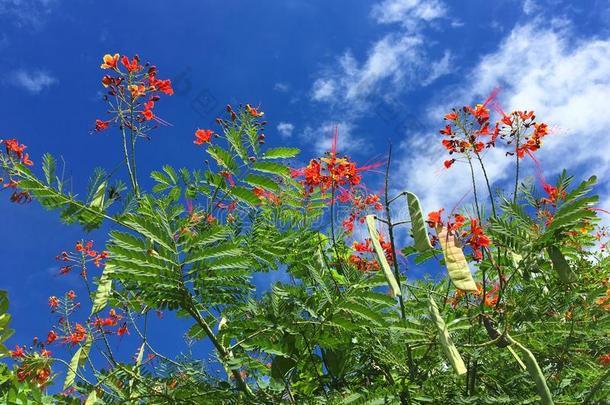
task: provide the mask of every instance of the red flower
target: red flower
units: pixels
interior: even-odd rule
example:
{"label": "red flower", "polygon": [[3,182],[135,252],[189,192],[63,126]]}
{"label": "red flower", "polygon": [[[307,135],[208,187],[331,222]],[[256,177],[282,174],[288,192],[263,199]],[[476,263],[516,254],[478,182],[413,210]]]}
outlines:
{"label": "red flower", "polygon": [[150,75],[149,78],[149,83],[153,90],[159,91],[168,95],[172,96],[174,93],[174,91],[172,87],[171,82],[169,79],[163,80],[158,80],[154,75]]}
{"label": "red flower", "polygon": [[140,70],[144,68],[139,64],[139,59],[138,55],[135,55],[131,62],[128,57],[124,55],[121,59],[121,62],[129,72],[134,72]]}
{"label": "red flower", "polygon": [[11,351],[9,351],[11,357],[14,358],[23,358],[25,357],[25,353],[23,349],[19,345],[15,345],[15,350]]}
{"label": "red flower", "polygon": [[96,119],[95,127],[95,131],[100,132],[108,128],[110,121],[103,121],[99,119]]}
{"label": "red flower", "polygon": [[50,308],[54,308],[58,307],[59,303],[58,297],[52,296],[50,298],[49,296],[48,304]]}
{"label": "red flower", "polygon": [[70,290],[66,295],[68,299],[73,300],[76,296],[75,292],[72,290]]}
{"label": "red flower", "polygon": [[201,129],[197,129],[195,132],[195,138],[196,138],[193,142],[194,144],[201,145],[204,143],[209,143],[213,134],[213,131],[208,129],[205,130]]}
{"label": "red flower", "polygon": [[103,56],[103,62],[100,67],[103,69],[116,69],[117,67],[117,63],[119,58],[119,54],[115,53],[114,55],[107,54]]}
{"label": "red flower", "polygon": [[42,357],[50,357],[52,353],[52,352],[46,349],[42,349],[40,353]]}
{"label": "red flower", "polygon": [[129,334],[128,328],[126,323],[123,323],[123,325],[117,329],[117,334],[118,336],[122,336],[125,334]]}
{"label": "red flower", "polygon": [[444,128],[439,131],[441,134],[446,135],[452,135],[452,129],[450,125],[446,125]]}
{"label": "red flower", "polygon": [[428,216],[428,220],[426,221],[431,228],[435,228],[438,226],[443,224],[442,219],[442,213],[444,210],[444,208],[442,208],[438,211],[434,211],[429,213]]}
{"label": "red flower", "polygon": [[258,111],[258,109],[253,107],[248,104],[246,104],[246,111],[253,117],[260,117],[264,115],[264,112]]}
{"label": "red flower", "polygon": [[607,366],[610,365],[610,353],[606,353],[608,354],[603,355],[598,358],[598,360],[603,366]]}
{"label": "red flower", "polygon": [[75,326],[73,333],[63,338],[63,343],[70,343],[74,345],[85,340],[87,335],[86,330],[83,326],[77,323]]}
{"label": "red flower", "polygon": [[456,159],[451,159],[449,160],[445,160],[444,163],[445,168],[450,168],[453,164],[454,162],[455,164]]}
{"label": "red flower", "polygon": [[444,119],[447,120],[453,121],[457,120],[458,116],[458,114],[454,111],[445,115]]}
{"label": "red flower", "polygon": [[46,344],[50,344],[56,340],[58,336],[53,330],[52,330],[48,332]]}

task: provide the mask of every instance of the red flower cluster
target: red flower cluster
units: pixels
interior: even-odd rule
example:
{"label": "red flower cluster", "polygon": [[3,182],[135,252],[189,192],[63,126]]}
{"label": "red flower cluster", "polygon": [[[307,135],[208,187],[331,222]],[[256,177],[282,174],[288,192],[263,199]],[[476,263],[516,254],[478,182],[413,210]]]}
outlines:
{"label": "red flower cluster", "polygon": [[118,323],[122,318],[122,316],[116,313],[117,312],[113,309],[112,308],[109,312],[109,316],[106,318],[102,318],[98,317],[91,323],[95,327],[103,327],[116,326]]}
{"label": "red flower cluster", "polygon": [[475,260],[480,261],[482,258],[482,253],[481,248],[490,246],[490,239],[485,235],[482,227],[478,223],[478,219],[471,219],[471,226],[469,234],[464,235],[467,239],[467,243],[472,249]]}
{"label": "red flower cluster", "polygon": [[213,131],[208,129],[205,130],[201,129],[197,129],[195,132],[195,140],[192,142],[197,145],[201,145],[205,143],[209,143],[213,134]]}
{"label": "red flower cluster", "polygon": [[610,353],[606,353],[608,354],[603,355],[598,358],[599,363],[606,367],[610,365]]}
{"label": "red flower cluster", "polygon": [[610,310],[610,290],[609,288],[606,292],[606,295],[596,300],[596,304],[606,310]]}
{"label": "red flower cluster", "polygon": [[281,199],[275,194],[269,191],[263,189],[259,187],[253,187],[252,192],[260,199],[261,203],[268,202],[272,205],[276,205],[277,206],[281,205]]}
{"label": "red flower cluster", "polygon": [[108,257],[109,253],[110,252],[104,251],[99,252],[93,249],[94,241],[89,241],[84,244],[81,241],[76,243],[75,249],[79,254],[64,251],[55,257],[57,261],[73,263],[60,267],[60,275],[68,274],[74,267],[81,267],[81,276],[86,277],[86,268],[83,266],[88,262],[93,262],[96,267],[99,267],[103,265],[102,261]]}
{"label": "red flower cluster", "polygon": [[[162,124],[168,124],[152,112],[156,102],[160,100],[160,95],[165,94],[170,96],[174,94],[171,81],[167,79],[163,80],[157,78],[157,70],[155,66],[146,65],[142,66],[137,55],[130,60],[126,55],[119,58],[119,54],[108,54],[103,57],[102,69],[109,69],[115,72],[117,76],[105,75],[102,79],[102,85],[109,90],[106,99],[113,98],[112,109],[116,114],[114,118],[108,121],[96,119],[95,131],[99,132],[108,128],[111,122],[115,122],[120,126],[133,130],[139,136],[145,136],[143,123],[153,120]],[[118,63],[119,59],[126,72],[122,71]],[[131,116],[133,110],[137,113],[136,118]],[[132,117],[137,122],[132,122]]]}
{"label": "red flower cluster", "polygon": [[[363,243],[355,241],[353,244],[352,249],[357,253],[350,255],[349,262],[355,266],[358,269],[362,271],[375,271],[379,270],[379,264],[377,260],[368,256],[375,252],[370,238],[367,238]],[[386,242],[381,234],[379,236],[379,241],[386,257],[387,261],[391,264],[393,261],[393,250],[390,242]]]}
{"label": "red flower cluster", "polygon": [[23,151],[28,147],[26,145],[20,144],[18,140],[14,139],[9,139],[7,140],[0,140],[0,144],[4,144],[7,156],[16,158],[22,163],[27,166],[32,166],[33,162],[29,159],[29,155]]}
{"label": "red flower cluster", "polygon": [[379,196],[375,194],[370,194],[363,196],[359,196],[354,193],[350,193],[345,191],[337,197],[340,202],[351,202],[351,211],[349,217],[342,222],[342,227],[346,233],[351,234],[354,228],[354,223],[357,219],[360,223],[364,223],[368,210],[372,209],[379,211],[383,209]]}
{"label": "red flower cluster", "polygon": [[63,338],[63,344],[70,344],[73,346],[85,340],[87,336],[87,331],[81,324],[77,323],[75,324],[73,332]]}
{"label": "red flower cluster", "polygon": [[[499,132],[498,125],[492,130],[490,130],[490,112],[485,104],[478,104],[474,107],[466,106],[462,108],[461,115],[455,110],[445,115],[444,119],[449,122],[444,128],[438,131],[447,138],[442,140],[443,147],[452,155],[456,153],[466,154],[472,152],[476,154],[482,152],[485,148],[494,146],[496,138]],[[457,159],[451,159],[444,162],[444,167],[449,168]],[[482,141],[480,137],[490,137],[489,141]]]}
{"label": "red flower cluster", "polygon": [[[442,139],[442,144],[449,154],[474,152],[472,153],[479,154],[486,148],[494,147],[498,137],[506,140],[507,144],[515,144],[513,152],[508,152],[509,155],[517,154],[519,159],[539,149],[542,143],[542,138],[549,133],[547,124],[534,122],[535,116],[533,111],[514,111],[509,114],[504,113],[496,101],[495,92],[482,104],[478,104],[473,107],[465,106],[460,110],[455,110],[445,115],[444,119],[449,122],[439,132],[448,138]],[[487,106],[490,102],[502,117],[492,126],[490,119],[492,114]],[[444,166],[449,169],[457,159],[454,158],[444,161]],[[528,134],[529,128],[533,128],[532,132]],[[482,137],[489,137],[484,141]]]}

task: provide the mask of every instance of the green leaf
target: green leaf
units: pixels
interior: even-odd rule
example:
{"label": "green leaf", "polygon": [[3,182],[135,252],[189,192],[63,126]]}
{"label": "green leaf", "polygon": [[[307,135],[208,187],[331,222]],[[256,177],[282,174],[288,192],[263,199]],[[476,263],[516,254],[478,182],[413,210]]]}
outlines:
{"label": "green leaf", "polygon": [[438,226],[436,229],[437,233],[442,249],[445,260],[445,264],[450,278],[458,290],[477,292],[477,287],[474,281],[464,254],[461,248],[457,246],[454,236],[447,232],[447,228],[443,226]]}
{"label": "green leaf", "polygon": [[547,249],[548,254],[552,261],[553,267],[558,274],[562,282],[566,283],[570,282],[573,278],[573,273],[568,262],[563,254],[559,248],[554,245],[550,245]]}
{"label": "green leaf", "polygon": [[238,167],[232,156],[229,152],[217,145],[212,145],[207,148],[207,153],[214,158],[218,165],[226,169],[233,174],[235,174]]}
{"label": "green leaf", "polygon": [[371,239],[379,262],[384,275],[395,297],[396,296],[400,296],[401,294],[400,288],[385,256],[385,253],[381,246],[379,239],[379,234],[376,228],[375,219],[375,215],[366,215],[366,221],[369,233]]}
{"label": "green leaf", "polygon": [[82,349],[80,346],[79,348],[74,354],[72,358],[66,371],[66,375],[63,387],[64,391],[69,388],[74,384],[79,363],[81,353]]}
{"label": "green leaf", "polygon": [[102,310],[106,305],[109,297],[112,290],[112,279],[109,277],[112,272],[113,266],[111,263],[107,263],[104,267],[103,272],[98,282],[98,287],[95,294],[92,307],[91,314],[92,316],[96,314]]}
{"label": "green leaf", "polygon": [[425,222],[420,202],[417,196],[410,192],[406,192],[409,212],[411,220],[411,229],[415,242],[415,247],[418,251],[423,252],[433,248],[428,235],[427,226]]}
{"label": "green leaf", "polygon": [[255,187],[259,187],[276,193],[280,191],[279,185],[274,181],[268,177],[252,174],[250,174],[243,180],[248,184]]}
{"label": "green leaf", "polygon": [[279,147],[277,148],[273,148],[268,150],[263,154],[262,159],[272,159],[291,158],[296,156],[301,151],[297,148]]}
{"label": "green leaf", "polygon": [[43,171],[45,175],[45,179],[47,183],[47,185],[52,186],[54,182],[55,178],[56,166],[56,161],[52,155],[48,153],[45,153],[42,158],[42,165]]}
{"label": "green leaf", "polygon": [[241,201],[246,203],[251,206],[255,206],[260,204],[261,202],[260,198],[250,190],[244,187],[237,186],[230,189],[230,194],[234,197]]}
{"label": "green leaf", "polygon": [[455,345],[452,341],[444,320],[440,314],[436,303],[432,296],[428,296],[429,309],[431,317],[438,331],[439,336],[439,340],[448,359],[454,369],[458,375],[466,374],[467,370],[463,361]]}
{"label": "green leaf", "polygon": [[290,173],[289,168],[284,165],[278,163],[268,162],[256,162],[252,165],[252,169],[259,172],[272,174],[289,177]]}

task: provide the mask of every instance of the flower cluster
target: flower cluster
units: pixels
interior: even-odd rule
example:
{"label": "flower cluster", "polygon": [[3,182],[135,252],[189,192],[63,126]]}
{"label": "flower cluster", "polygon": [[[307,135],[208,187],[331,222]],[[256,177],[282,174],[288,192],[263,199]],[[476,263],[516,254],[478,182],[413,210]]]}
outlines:
{"label": "flower cluster", "polygon": [[55,257],[57,261],[68,263],[60,268],[60,274],[63,275],[67,274],[75,267],[79,267],[81,270],[81,276],[86,277],[86,263],[93,262],[96,267],[103,266],[103,260],[107,258],[109,254],[107,251],[97,251],[93,249],[94,241],[89,241],[85,243],[78,241],[75,246],[76,253],[64,251]]}
{"label": "flower cluster", "polygon": [[263,189],[259,187],[253,187],[252,192],[260,199],[261,203],[263,203],[268,202],[269,204],[278,206],[281,205],[281,200],[277,195],[272,192]]}
{"label": "flower cluster", "polygon": [[[490,111],[485,104],[478,104],[474,107],[468,106],[464,106],[461,111],[455,110],[445,115],[444,119],[448,122],[439,132],[446,137],[442,142],[443,147],[452,155],[457,153],[464,154],[474,153],[479,154],[486,148],[494,146],[499,132],[498,124],[490,130]],[[457,160],[454,158],[444,162],[444,167],[449,168]]]}
{"label": "flower cluster", "polygon": [[596,304],[598,305],[605,310],[610,310],[610,289],[608,289],[605,295],[601,297],[596,300]]}
{"label": "flower cluster", "polygon": [[23,164],[27,166],[32,166],[33,162],[29,159],[29,155],[23,151],[28,147],[26,145],[22,144],[16,139],[8,139],[6,140],[0,140],[0,145],[5,145],[6,156],[16,159]]}
{"label": "flower cluster", "polygon": [[34,345],[40,348],[39,352],[35,351],[33,348],[26,353],[24,349],[18,345],[15,346],[15,350],[8,352],[13,359],[19,359],[21,362],[16,371],[18,381],[23,382],[28,381],[36,384],[40,387],[47,385],[51,376],[51,370],[50,366],[52,362],[50,351],[44,348],[44,344],[38,343],[35,338]]}
{"label": "flower cluster", "polygon": [[344,192],[337,197],[338,200],[342,202],[350,202],[350,214],[342,223],[342,227],[346,233],[351,234],[354,228],[354,224],[356,220],[360,223],[364,223],[367,212],[371,210],[371,208],[376,211],[381,211],[383,208],[378,195],[374,194],[363,195],[361,196],[356,193],[352,193]]}
{"label": "flower cluster", "polygon": [[[108,317],[104,318],[97,317],[92,323],[92,326],[103,332],[105,334],[112,334],[113,332],[109,330],[105,330],[102,328],[113,327],[118,326],[118,323],[123,319],[123,315],[117,314],[116,310],[110,309]],[[128,333],[127,323],[123,322],[117,329],[116,332],[117,336],[121,336]]]}
{"label": "flower cluster", "polygon": [[[29,159],[29,155],[23,151],[28,147],[15,139],[9,139],[5,140],[0,140],[0,145],[4,145],[5,152],[0,151],[0,160],[5,170],[12,163],[16,161],[27,166],[32,166],[33,162]],[[8,179],[6,183],[3,177],[0,177],[0,184],[3,183],[1,189],[12,189],[13,191],[10,198],[10,201],[16,203],[28,203],[32,201],[31,195],[26,191],[22,191],[18,190],[19,181],[13,179],[9,171],[8,175]]]}
{"label": "flower cluster", "polygon": [[[355,253],[350,255],[349,262],[358,269],[366,272],[379,270],[379,264],[377,260],[371,257],[371,253],[375,253],[371,238],[367,238],[364,242],[354,242],[352,248]],[[393,253],[392,244],[385,241],[381,233],[379,236],[379,241],[389,264],[393,263]]]}
{"label": "flower cluster", "polygon": [[148,64],[141,65],[138,55],[134,56],[131,60],[124,54],[121,58],[118,53],[113,55],[108,54],[103,57],[102,69],[112,71],[115,75],[107,74],[102,79],[102,85],[108,90],[105,99],[109,103],[110,111],[114,116],[109,120],[105,121],[100,119],[96,119],[95,131],[100,132],[108,128],[111,123],[116,123],[119,127],[128,129],[136,136],[147,137],[147,132],[154,128],[147,124],[152,121],[163,125],[168,124],[153,113],[154,106],[160,99],[162,94],[172,96],[174,92],[170,79],[157,79],[157,68]]}
{"label": "flower cluster", "polygon": [[[535,116],[533,111],[514,111],[509,114],[504,113],[492,95],[482,104],[477,104],[473,107],[465,106],[460,110],[455,109],[443,117],[448,122],[439,132],[445,137],[442,141],[442,146],[451,154],[464,154],[468,156],[469,153],[479,154],[486,148],[494,147],[498,138],[504,139],[508,145],[514,145],[512,151],[507,152],[508,155],[517,155],[520,160],[526,155],[531,155],[542,146],[542,138],[549,134],[548,124],[535,122]],[[491,122],[491,112],[488,106],[491,102],[502,117],[493,124]],[[449,168],[456,162],[456,158],[444,160],[444,167]]]}
{"label": "flower cluster", "polygon": [[471,292],[460,290],[458,289],[449,300],[450,305],[455,309],[459,304],[461,300],[471,297],[473,298],[472,304],[480,306],[481,302],[486,306],[491,308],[496,306],[499,298],[498,294],[500,287],[499,283],[495,283],[491,290],[487,291],[483,297],[483,288],[481,284],[477,283],[477,292]]}

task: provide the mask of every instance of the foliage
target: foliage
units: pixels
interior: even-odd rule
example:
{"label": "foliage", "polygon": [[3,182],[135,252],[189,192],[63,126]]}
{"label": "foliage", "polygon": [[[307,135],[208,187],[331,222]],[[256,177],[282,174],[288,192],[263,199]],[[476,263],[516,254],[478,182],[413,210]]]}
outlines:
{"label": "foliage", "polygon": [[[34,199],[47,209],[59,211],[62,221],[81,224],[86,232],[106,222],[111,228],[104,250],[95,250],[93,242],[84,240],[57,256],[63,275],[78,272],[89,292],[90,313],[82,316],[75,292],[49,298],[50,311],[61,319],[44,340],[9,351],[3,345],[10,336],[7,294],[0,292],[0,356],[10,355],[15,362],[0,365],[0,398],[9,403],[222,403],[457,403],[598,403],[609,395],[610,331],[610,260],[606,252],[607,232],[599,223],[594,177],[579,183],[563,172],[552,186],[537,172],[541,190],[519,172],[520,162],[538,150],[548,129],[530,112],[503,113],[493,129],[488,102],[448,113],[442,143],[452,156],[445,167],[481,165],[486,180],[491,211],[483,209],[473,176],[474,209],[453,210],[443,221],[443,209],[430,212],[425,222],[419,198],[408,191],[389,198],[390,160],[387,165],[384,199],[368,192],[362,181],[366,171],[380,164],[362,167],[337,152],[337,132],[330,152],[300,168],[290,166],[299,149],[285,147],[265,148],[263,112],[254,106],[227,107],[226,118],[217,118],[219,130],[197,129],[193,143],[210,157],[204,166],[193,170],[166,165],[150,174],[155,184],[149,192],[139,186],[135,146],[165,122],[151,111],[161,94],[172,95],[171,82],[156,79],[156,68],[116,55],[105,55],[102,68],[113,72],[103,78],[111,118],[96,121],[96,132],[117,128],[124,142],[123,156],[130,187],[99,168],[94,174],[84,198],[66,191],[66,180],[56,174],[56,159],[44,154],[40,179],[30,167],[33,163],[18,140],[5,140],[0,162],[13,201],[23,203]],[[185,351],[173,359],[153,348],[146,334],[147,318],[169,310],[185,321]],[[515,162],[515,186],[511,194],[493,193],[485,169],[485,150],[504,139]],[[109,342],[118,335],[133,343],[134,359],[116,359]],[[273,272],[287,276],[262,291],[253,282],[254,274]],[[187,347],[209,339],[214,349],[210,359],[193,358]],[[353,227],[366,223],[369,239],[353,241]],[[52,356],[53,344],[72,349],[70,360]],[[416,265],[439,276],[406,279]],[[394,218],[399,203],[408,206],[409,219]],[[410,239],[401,225],[411,223]],[[101,353],[105,368],[93,353]]]}

